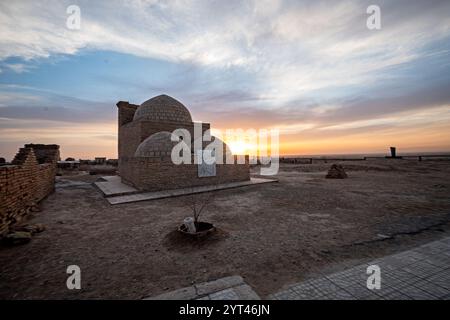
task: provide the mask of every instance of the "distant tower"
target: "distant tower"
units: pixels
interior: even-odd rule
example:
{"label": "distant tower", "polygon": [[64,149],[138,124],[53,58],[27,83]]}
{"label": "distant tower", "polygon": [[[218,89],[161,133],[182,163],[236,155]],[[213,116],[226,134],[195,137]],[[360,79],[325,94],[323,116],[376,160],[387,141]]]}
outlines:
{"label": "distant tower", "polygon": [[396,158],[396,147],[390,147],[391,156],[392,158]]}

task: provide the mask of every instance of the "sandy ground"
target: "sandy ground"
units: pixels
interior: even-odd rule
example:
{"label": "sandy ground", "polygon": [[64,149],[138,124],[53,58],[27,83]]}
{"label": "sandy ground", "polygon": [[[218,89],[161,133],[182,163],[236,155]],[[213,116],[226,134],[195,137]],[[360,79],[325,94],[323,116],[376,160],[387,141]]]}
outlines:
{"label": "sandy ground", "polygon": [[[228,275],[241,275],[263,298],[288,284],[314,276],[321,272],[332,271],[395,252],[450,234],[450,161],[370,160],[358,162],[342,162],[350,178],[343,180],[323,179],[330,164],[296,165],[282,165],[277,183],[219,191],[202,219],[214,223],[220,230],[214,237],[202,242],[185,241],[174,231],[184,218],[190,214],[183,197],[110,206],[92,185],[60,183],[55,193],[42,202],[42,212],[36,213],[31,222],[45,223],[47,230],[35,236],[29,244],[13,247],[0,247],[0,299],[77,299],[81,298],[138,299]],[[73,264],[80,266],[82,275],[82,289],[71,291],[66,288],[66,267]],[[99,177],[86,175],[75,177],[61,177],[75,181],[91,182]]]}

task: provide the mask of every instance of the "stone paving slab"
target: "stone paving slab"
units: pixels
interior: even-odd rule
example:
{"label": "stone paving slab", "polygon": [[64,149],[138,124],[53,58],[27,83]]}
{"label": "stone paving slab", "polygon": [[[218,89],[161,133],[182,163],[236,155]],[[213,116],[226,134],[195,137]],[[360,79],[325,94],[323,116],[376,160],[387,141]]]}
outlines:
{"label": "stone paving slab", "polygon": [[133,194],[140,192],[136,188],[122,183],[120,176],[105,176],[101,177],[106,181],[98,181],[93,183],[98,187],[105,197],[108,197]]}
{"label": "stone paving slab", "polygon": [[[371,300],[375,299],[394,300],[419,300],[450,299],[450,242],[450,237],[432,242],[413,249],[374,260],[366,264],[362,264],[345,270],[291,285],[279,292],[270,295],[268,299],[295,300],[326,300],[331,299],[348,300]],[[369,265],[379,265],[381,272],[381,289],[368,289],[366,284],[368,276],[365,271]]]}
{"label": "stone paving slab", "polygon": [[[120,193],[126,188],[117,187],[119,194],[111,194],[115,187],[111,186],[111,181],[100,182],[96,182],[96,184],[106,196],[106,200],[112,205],[141,201],[152,200],[177,196],[181,196],[190,194],[207,192],[211,191],[255,185],[259,184],[276,182],[279,180],[273,179],[258,178],[252,177],[247,181],[220,184],[216,185],[202,186],[198,187],[177,189],[153,192],[146,192],[136,193],[134,190],[127,194]],[[112,183],[117,185],[117,180]],[[107,197],[105,191],[109,193]]]}
{"label": "stone paving slab", "polygon": [[259,300],[260,298],[244,280],[239,276],[232,276],[198,284],[162,294],[154,297],[145,298],[144,300]]}

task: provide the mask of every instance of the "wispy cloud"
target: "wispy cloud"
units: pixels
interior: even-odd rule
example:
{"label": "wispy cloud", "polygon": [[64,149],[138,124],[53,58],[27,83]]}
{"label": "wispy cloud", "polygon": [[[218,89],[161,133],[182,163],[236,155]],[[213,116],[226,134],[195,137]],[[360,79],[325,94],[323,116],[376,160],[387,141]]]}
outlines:
{"label": "wispy cloud", "polygon": [[76,122],[85,123],[112,121],[115,117],[114,102],[109,102],[102,103],[60,95],[50,91],[40,90],[36,88],[19,86],[6,86],[0,85],[0,118],[29,120],[40,121],[59,121],[72,123]]}
{"label": "wispy cloud", "polygon": [[16,56],[32,59],[57,54],[76,54],[80,49],[111,50],[146,57],[224,68],[236,66],[249,70],[255,75],[258,97],[275,99],[278,104],[318,89],[371,83],[379,79],[376,72],[412,61],[420,56],[420,49],[435,41],[449,36],[450,19],[448,15],[450,5],[449,1],[410,1],[382,2],[383,26],[380,32],[369,31],[366,27],[368,1],[317,1],[312,4],[307,1],[232,1],[180,1],[167,2],[151,1],[119,1],[113,7],[109,1],[79,1],[82,20],[81,30],[70,30],[66,28],[66,9],[70,1],[41,2],[37,1],[23,1],[5,2],[1,3],[0,58]]}
{"label": "wispy cloud", "polygon": [[29,71],[33,66],[21,63],[9,63],[11,64],[5,63],[7,64],[3,64],[3,66],[17,73],[21,73]]}

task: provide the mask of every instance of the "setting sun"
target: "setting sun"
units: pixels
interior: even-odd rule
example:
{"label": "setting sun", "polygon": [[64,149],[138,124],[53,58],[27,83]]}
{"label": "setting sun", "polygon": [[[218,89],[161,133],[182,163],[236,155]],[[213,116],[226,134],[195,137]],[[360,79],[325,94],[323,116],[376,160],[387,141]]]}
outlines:
{"label": "setting sun", "polygon": [[238,141],[234,141],[226,142],[233,154],[238,155],[245,155],[249,154],[252,155],[257,153],[257,146],[246,142],[241,140],[236,140]]}

